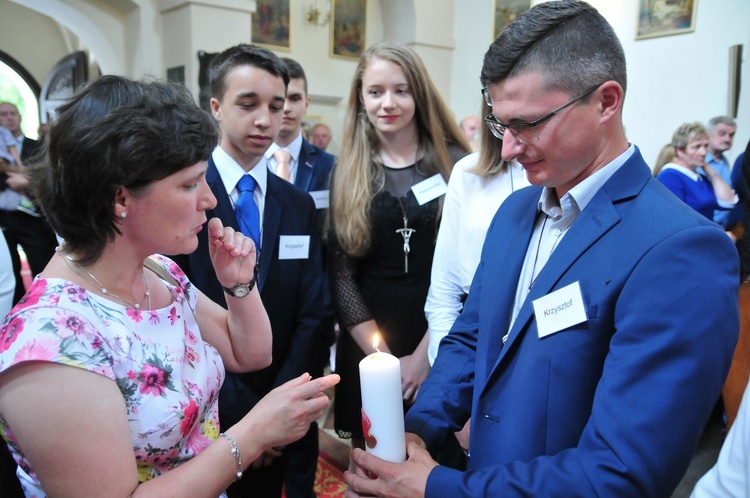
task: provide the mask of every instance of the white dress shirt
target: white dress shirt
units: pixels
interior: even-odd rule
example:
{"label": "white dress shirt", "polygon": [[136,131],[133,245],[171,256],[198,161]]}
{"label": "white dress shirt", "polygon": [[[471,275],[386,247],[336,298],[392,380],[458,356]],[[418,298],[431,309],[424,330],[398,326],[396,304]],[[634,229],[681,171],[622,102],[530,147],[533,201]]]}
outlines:
{"label": "white dress shirt", "polygon": [[230,156],[220,147],[216,147],[212,153],[212,157],[233,206],[234,206],[239,196],[239,192],[236,187],[241,177],[245,174],[249,174],[255,179],[257,184],[253,194],[254,199],[259,211],[261,232],[260,237],[262,241],[265,198],[267,190],[267,177],[268,171],[267,158],[263,157],[250,172],[245,172],[243,168]]}
{"label": "white dress shirt", "polygon": [[535,228],[530,241],[521,271],[517,288],[512,319],[503,339],[505,341],[532,286],[571,225],[601,188],[635,152],[635,147],[631,144],[628,149],[612,161],[589,176],[572,188],[558,201],[556,190],[545,187],[542,192],[538,209],[542,213],[537,218]]}

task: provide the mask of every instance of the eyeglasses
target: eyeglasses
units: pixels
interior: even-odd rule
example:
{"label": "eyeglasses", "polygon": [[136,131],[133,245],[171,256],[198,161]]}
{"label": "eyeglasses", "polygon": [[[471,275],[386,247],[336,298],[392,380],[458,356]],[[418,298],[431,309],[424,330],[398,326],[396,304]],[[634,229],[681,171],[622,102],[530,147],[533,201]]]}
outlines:
{"label": "eyeglasses", "polygon": [[[585,98],[591,94],[602,85],[598,84],[589,89],[583,94],[544,116],[536,120],[529,122],[516,122],[508,124],[498,121],[492,112],[483,119],[495,137],[502,140],[506,131],[510,129],[517,141],[523,144],[531,144],[539,141],[539,137],[535,129],[539,125],[555,116],[559,112]],[[482,90],[485,100],[488,106],[492,106],[488,90],[485,86]]]}

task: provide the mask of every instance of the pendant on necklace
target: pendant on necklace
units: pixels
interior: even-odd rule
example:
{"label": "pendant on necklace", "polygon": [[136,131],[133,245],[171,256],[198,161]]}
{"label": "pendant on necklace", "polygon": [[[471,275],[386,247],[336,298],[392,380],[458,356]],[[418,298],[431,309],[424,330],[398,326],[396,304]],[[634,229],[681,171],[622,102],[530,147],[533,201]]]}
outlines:
{"label": "pendant on necklace", "polygon": [[403,220],[404,222],[404,227],[396,230],[403,238],[404,245],[403,243],[405,269],[405,273],[408,273],[408,259],[410,251],[410,237],[416,230],[408,227],[408,217],[404,216]]}

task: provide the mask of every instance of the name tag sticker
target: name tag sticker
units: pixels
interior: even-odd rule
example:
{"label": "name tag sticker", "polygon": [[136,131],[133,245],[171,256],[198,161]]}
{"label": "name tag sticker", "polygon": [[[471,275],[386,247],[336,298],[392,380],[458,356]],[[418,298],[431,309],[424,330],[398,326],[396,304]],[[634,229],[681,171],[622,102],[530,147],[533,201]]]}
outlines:
{"label": "name tag sticker", "polygon": [[586,321],[587,317],[579,282],[575,282],[532,302],[537,324],[539,339]]}
{"label": "name tag sticker", "polygon": [[308,194],[313,198],[315,205],[316,209],[325,209],[329,208],[329,190],[323,190],[319,191],[312,191]]}
{"label": "name tag sticker", "polygon": [[287,260],[308,259],[309,257],[310,241],[310,235],[280,235],[279,254],[279,260]]}
{"label": "name tag sticker", "polygon": [[412,190],[419,205],[423,205],[445,194],[447,190],[447,184],[440,174],[437,174],[412,186]]}

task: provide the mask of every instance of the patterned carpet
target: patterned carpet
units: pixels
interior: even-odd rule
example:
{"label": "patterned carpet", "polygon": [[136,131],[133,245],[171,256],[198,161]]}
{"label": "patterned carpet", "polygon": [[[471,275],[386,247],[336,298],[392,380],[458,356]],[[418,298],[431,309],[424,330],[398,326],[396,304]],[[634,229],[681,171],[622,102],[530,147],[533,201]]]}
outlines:
{"label": "patterned carpet", "polygon": [[315,482],[314,491],[318,498],[343,498],[346,486],[343,480],[343,471],[337,462],[325,453],[321,451],[318,461],[318,465]]}

